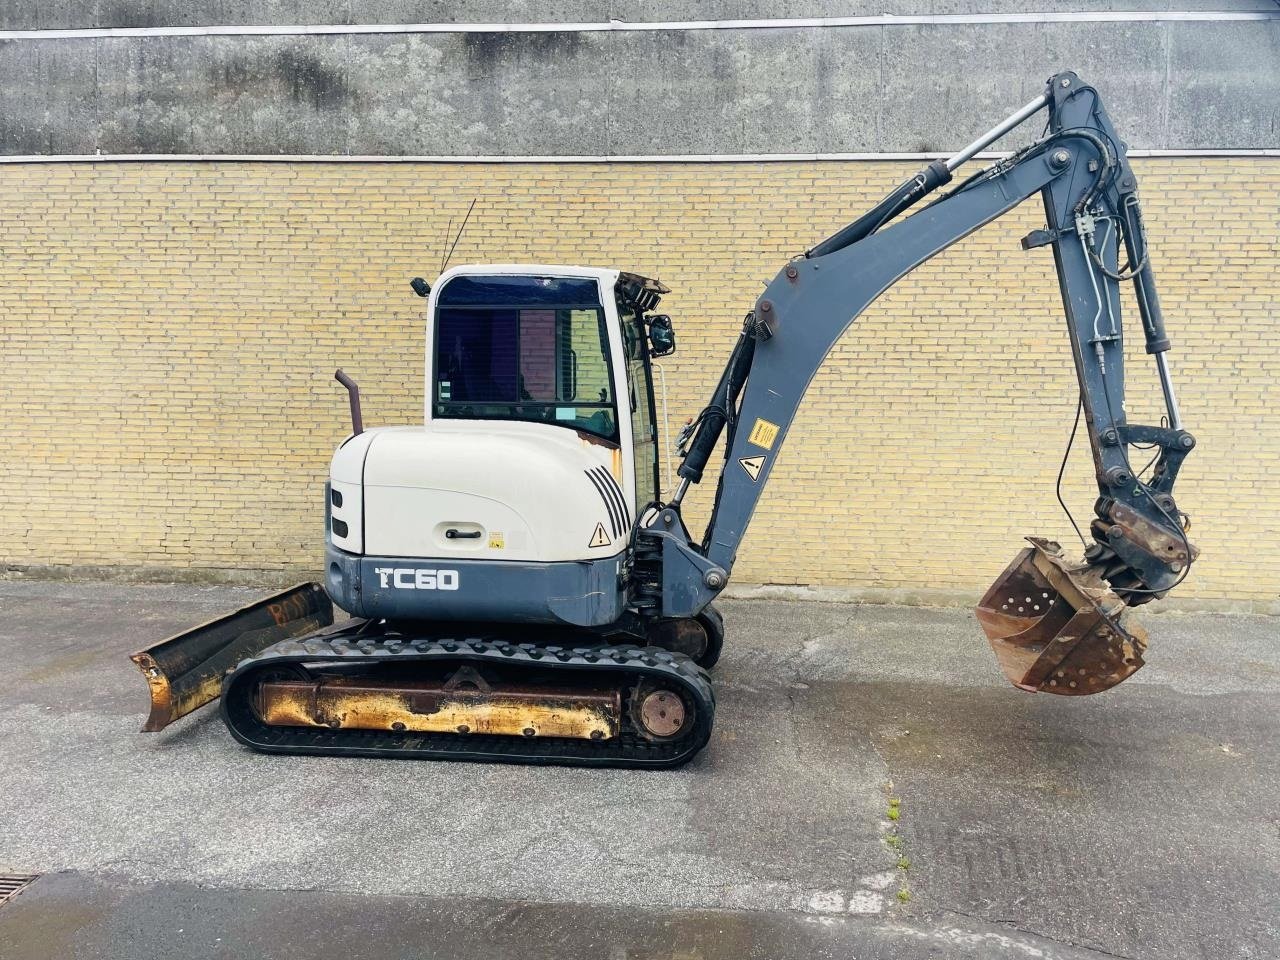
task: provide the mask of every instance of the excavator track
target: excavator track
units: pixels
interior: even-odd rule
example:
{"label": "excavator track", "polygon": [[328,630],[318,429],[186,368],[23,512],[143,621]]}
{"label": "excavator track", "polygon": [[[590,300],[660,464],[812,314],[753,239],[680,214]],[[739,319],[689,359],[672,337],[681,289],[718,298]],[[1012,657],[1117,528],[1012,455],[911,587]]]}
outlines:
{"label": "excavator track", "polygon": [[[648,646],[562,646],[519,643],[500,636],[464,637],[356,620],[303,637],[279,642],[239,664],[223,681],[221,714],[232,735],[247,746],[265,753],[389,757],[614,767],[669,768],[687,763],[708,741],[714,717],[714,696],[706,672],[685,655]],[[471,698],[485,703],[486,697],[472,686],[471,678],[488,690],[485,675],[517,679],[519,690],[561,706],[577,695],[583,703],[615,702],[610,727],[567,736],[534,734],[532,725],[519,735],[472,732],[405,729],[403,704],[398,721],[358,721],[364,728],[348,726],[350,713],[323,712],[321,697],[358,697],[378,685],[404,704],[426,688],[437,716],[441,686],[409,679],[415,677],[465,677]],[[265,697],[295,691],[293,702],[310,703],[314,712],[284,724],[267,722],[263,716],[278,717],[288,709],[263,710]],[[675,706],[674,723],[666,710]]]}

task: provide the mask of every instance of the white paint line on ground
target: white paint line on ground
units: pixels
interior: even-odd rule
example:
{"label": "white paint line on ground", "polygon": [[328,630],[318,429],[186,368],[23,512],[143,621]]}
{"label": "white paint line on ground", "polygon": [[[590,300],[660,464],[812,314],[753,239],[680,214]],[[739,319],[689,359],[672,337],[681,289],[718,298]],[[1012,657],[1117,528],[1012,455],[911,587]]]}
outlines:
{"label": "white paint line on ground", "polygon": [[885,904],[884,896],[876,891],[855,891],[850,897],[848,905],[848,913],[858,915],[875,915],[883,912]]}
{"label": "white paint line on ground", "polygon": [[954,947],[979,948],[985,946],[999,947],[1006,952],[1015,951],[1020,955],[1035,960],[1051,960],[1055,955],[1021,938],[990,932],[975,932],[952,926],[941,927],[931,930],[923,930],[901,924],[891,924],[884,927],[888,931],[919,940],[931,940]]}
{"label": "white paint line on ground", "polygon": [[846,901],[843,891],[833,890],[831,891],[816,891],[810,896],[807,908],[810,913],[839,913],[844,912]]}
{"label": "white paint line on ground", "polygon": [[887,889],[894,884],[897,878],[897,873],[892,870],[887,870],[882,872],[862,877],[860,881],[861,885],[871,890],[882,891]]}

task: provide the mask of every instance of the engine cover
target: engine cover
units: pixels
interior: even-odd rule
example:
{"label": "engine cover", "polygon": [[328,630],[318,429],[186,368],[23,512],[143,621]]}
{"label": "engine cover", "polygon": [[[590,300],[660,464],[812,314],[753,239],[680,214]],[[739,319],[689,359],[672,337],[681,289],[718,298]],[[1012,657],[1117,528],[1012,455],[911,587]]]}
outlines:
{"label": "engine cover", "polygon": [[525,422],[434,421],[428,426],[374,428],[351,438],[334,454],[330,476],[330,543],[346,553],[385,557],[547,562],[595,561],[616,555],[627,545],[635,508],[619,482],[621,459],[619,449],[563,427]]}

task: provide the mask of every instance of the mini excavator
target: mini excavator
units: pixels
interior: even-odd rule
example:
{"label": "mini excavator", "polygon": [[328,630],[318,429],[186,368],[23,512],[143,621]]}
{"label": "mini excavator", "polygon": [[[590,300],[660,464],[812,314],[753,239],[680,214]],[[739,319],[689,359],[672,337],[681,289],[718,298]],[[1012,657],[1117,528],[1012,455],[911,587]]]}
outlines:
{"label": "mini excavator", "polygon": [[[1148,639],[1129,609],[1163,596],[1184,579],[1197,554],[1172,487],[1195,438],[1183,428],[1167,360],[1169,349],[1133,172],[1097,91],[1071,72],[1052,76],[1042,94],[950,158],[931,162],[856,220],[784,266],[749,311],[710,402],[680,435],[679,485],[662,500],[651,361],[676,348],[671,319],[654,311],[668,289],[655,280],[611,269],[533,265],[464,265],[411,285],[427,302],[425,424],[364,429],[357,384],[338,370],[349,396],[353,430],[334,454],[325,494],[325,582],[302,584],[133,655],[150,686],[152,732],[219,696],[223,720],[237,741],[268,753],[408,757],[653,768],[682,765],[708,743],[715,703],[708,673],[722,652],[723,621],[713,604],[729,581],[737,552],[809,383],[844,330],[886,289],[955,242],[1039,194],[1047,222],[1021,243],[1052,249],[1099,490],[1087,548],[1077,561],[1046,539],[1030,540],[977,605],[977,616],[1007,677],[1022,690],[1065,695],[1095,694],[1119,684],[1141,667]],[[1158,427],[1126,421],[1120,286],[1131,283],[1168,416]],[[1043,110],[1048,122],[1040,139],[952,184],[956,168]],[[725,445],[710,519],[700,540],[690,535],[680,508],[691,485],[699,483],[722,439]],[[1157,450],[1152,464],[1135,472],[1129,449]],[[335,622],[334,605],[351,615]]]}

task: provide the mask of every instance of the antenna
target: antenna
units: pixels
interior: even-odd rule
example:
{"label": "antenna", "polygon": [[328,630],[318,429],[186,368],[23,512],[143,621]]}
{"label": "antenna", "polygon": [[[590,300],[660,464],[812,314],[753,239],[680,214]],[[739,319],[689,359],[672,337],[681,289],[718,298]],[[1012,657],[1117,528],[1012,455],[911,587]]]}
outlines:
{"label": "antenna", "polygon": [[442,238],[441,257],[441,265],[438,272],[442,273],[444,269],[446,252],[445,250],[445,246],[448,242],[448,233],[451,232],[452,218],[450,218],[445,233]]}
{"label": "antenna", "polygon": [[453,242],[442,264],[441,269],[441,273],[444,270],[466,226],[472,211],[476,204],[478,198],[473,198],[466,215]]}

